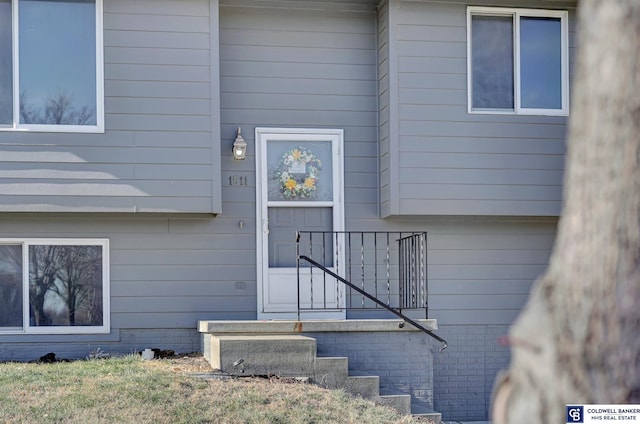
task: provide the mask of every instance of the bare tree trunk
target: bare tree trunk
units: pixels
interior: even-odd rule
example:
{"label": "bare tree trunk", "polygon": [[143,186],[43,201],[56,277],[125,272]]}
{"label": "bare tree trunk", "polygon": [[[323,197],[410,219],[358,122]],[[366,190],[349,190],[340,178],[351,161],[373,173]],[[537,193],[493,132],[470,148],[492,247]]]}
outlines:
{"label": "bare tree trunk", "polygon": [[544,424],[565,422],[565,403],[640,403],[640,2],[636,0],[579,0],[578,46],[579,50],[569,131],[564,207],[549,268],[536,283],[525,309],[511,329],[512,365],[497,386],[494,398],[493,419],[495,424],[527,422]]}

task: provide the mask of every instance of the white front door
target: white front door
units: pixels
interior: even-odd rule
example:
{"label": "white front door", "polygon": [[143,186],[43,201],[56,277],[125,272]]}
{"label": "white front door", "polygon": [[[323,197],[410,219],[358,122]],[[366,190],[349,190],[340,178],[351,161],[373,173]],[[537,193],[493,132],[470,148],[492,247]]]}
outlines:
{"label": "white front door", "polygon": [[[345,316],[339,282],[332,279],[320,278],[321,272],[302,263],[300,275],[301,286],[298,290],[298,276],[296,266],[296,231],[342,231],[344,227],[343,194],[343,131],[331,129],[302,129],[256,128],[257,236],[258,319],[296,319],[299,301],[305,311],[302,315],[306,317],[339,319]],[[330,259],[326,266],[331,267],[343,253],[342,245],[331,243],[325,249]],[[323,284],[312,283],[312,276],[317,280],[321,279]]]}

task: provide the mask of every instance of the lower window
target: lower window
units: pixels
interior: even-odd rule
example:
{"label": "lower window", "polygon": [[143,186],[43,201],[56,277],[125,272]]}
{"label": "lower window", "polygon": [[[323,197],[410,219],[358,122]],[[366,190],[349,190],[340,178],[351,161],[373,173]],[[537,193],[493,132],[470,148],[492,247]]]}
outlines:
{"label": "lower window", "polygon": [[0,331],[19,331],[29,333],[96,333],[109,331],[109,316],[108,239],[0,239]]}

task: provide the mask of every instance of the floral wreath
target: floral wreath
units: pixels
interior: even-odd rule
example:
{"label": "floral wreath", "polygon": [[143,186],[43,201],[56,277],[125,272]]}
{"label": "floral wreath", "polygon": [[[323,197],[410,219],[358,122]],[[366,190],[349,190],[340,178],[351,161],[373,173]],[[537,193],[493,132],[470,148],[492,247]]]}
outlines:
{"label": "floral wreath", "polygon": [[321,161],[312,153],[308,150],[301,147],[297,147],[283,154],[276,172],[276,176],[280,190],[284,198],[288,200],[299,199],[307,199],[314,198],[316,194],[318,177],[322,166]]}

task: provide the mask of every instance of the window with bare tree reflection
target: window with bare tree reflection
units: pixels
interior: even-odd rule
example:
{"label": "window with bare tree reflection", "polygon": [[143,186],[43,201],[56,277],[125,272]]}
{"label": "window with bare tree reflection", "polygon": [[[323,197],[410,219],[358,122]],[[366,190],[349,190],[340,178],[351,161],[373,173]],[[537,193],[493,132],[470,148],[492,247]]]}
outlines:
{"label": "window with bare tree reflection", "polygon": [[22,330],[39,333],[56,332],[77,332],[108,331],[108,253],[106,240],[28,240],[0,240],[0,331],[11,331]]}

